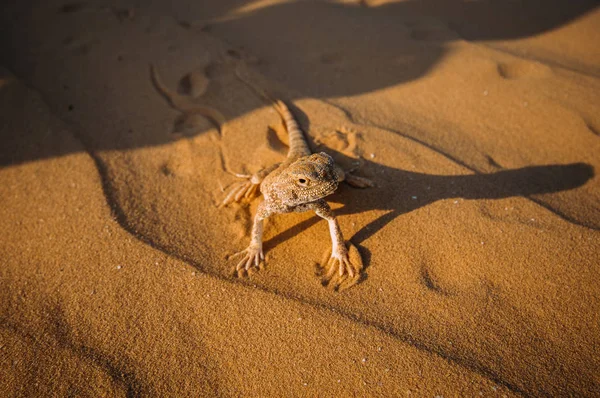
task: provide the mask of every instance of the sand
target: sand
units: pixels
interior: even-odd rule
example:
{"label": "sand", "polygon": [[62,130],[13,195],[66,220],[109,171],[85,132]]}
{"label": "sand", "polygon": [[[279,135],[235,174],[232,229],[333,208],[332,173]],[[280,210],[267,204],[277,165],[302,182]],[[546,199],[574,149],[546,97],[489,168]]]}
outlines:
{"label": "sand", "polygon": [[[600,396],[600,181],[600,12],[594,1],[565,2],[417,1],[286,1],[60,2],[51,0],[4,5],[0,25],[0,396]],[[359,284],[340,293],[320,286],[318,263],[330,244],[326,223],[310,213],[275,216],[266,225],[267,266],[246,278],[235,278],[228,255],[245,247],[256,203],[217,208],[234,178],[223,169],[251,173],[282,159],[286,152],[285,134],[275,112],[236,76],[236,68],[255,84],[288,101],[315,149],[329,152],[339,163],[374,181],[376,187],[360,190],[344,185],[329,198],[346,236],[358,249],[366,268]],[[221,112],[227,120],[222,133],[205,117],[178,113],[157,93],[150,78],[150,63],[156,66],[166,84]]]}

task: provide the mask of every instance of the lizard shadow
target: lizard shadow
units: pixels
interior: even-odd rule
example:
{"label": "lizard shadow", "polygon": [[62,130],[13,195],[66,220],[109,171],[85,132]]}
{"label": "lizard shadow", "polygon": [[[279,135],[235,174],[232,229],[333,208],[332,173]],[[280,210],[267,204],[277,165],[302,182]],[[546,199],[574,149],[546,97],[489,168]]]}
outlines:
{"label": "lizard shadow", "polygon": [[[341,216],[361,213],[366,211],[379,210],[388,211],[345,238],[358,247],[363,258],[365,269],[369,267],[371,260],[371,252],[362,244],[382,229],[388,224],[400,216],[441,200],[455,199],[476,200],[502,199],[512,197],[522,197],[530,199],[567,221],[581,223],[536,199],[536,195],[549,194],[573,189],[581,186],[594,177],[595,171],[591,165],[584,163],[558,164],[531,166],[515,169],[504,169],[491,173],[476,173],[461,175],[441,175],[422,173],[387,166],[362,158],[361,171],[374,181],[375,187],[367,189],[353,189],[342,183],[336,193],[327,199],[337,203],[344,203],[343,207],[336,210],[336,214]],[[265,248],[276,246],[309,228],[322,219],[315,216],[302,222],[287,230],[282,232],[265,242]],[[290,108],[305,131],[309,131],[310,122],[306,114],[293,104]],[[340,164],[351,164],[354,160],[341,152],[317,146],[317,151],[322,149],[334,157]],[[362,279],[366,278],[365,272]],[[311,142],[313,149],[315,144]]]}
{"label": "lizard shadow", "polygon": [[[564,7],[539,7],[539,2],[527,0],[508,5],[501,2],[479,2],[456,0],[438,0],[406,1],[370,7],[366,1],[361,6],[330,1],[270,3],[251,12],[239,11],[247,3],[240,0],[228,0],[210,5],[197,2],[198,9],[179,13],[174,9],[156,9],[160,15],[173,15],[179,24],[168,27],[187,39],[180,41],[182,48],[208,36],[222,41],[229,50],[256,57],[259,61],[251,66],[275,86],[281,85],[290,102],[307,97],[323,100],[366,94],[419,79],[428,74],[448,52],[448,44],[463,40],[472,41],[529,37],[564,25],[596,8],[598,3],[587,0]],[[7,35],[0,35],[1,60],[18,78],[39,89],[42,96],[34,103],[9,81],[13,78],[0,71],[0,103],[15,114],[35,112],[36,104],[48,98],[51,111],[68,123],[83,146],[96,159],[99,168],[123,167],[123,162],[116,166],[106,166],[102,152],[116,150],[125,152],[142,148],[171,145],[180,138],[174,134],[185,118],[177,117],[167,128],[159,124],[159,118],[131,118],[141,110],[136,98],[147,96],[152,99],[147,110],[161,112],[167,107],[148,77],[141,74],[136,63],[130,63],[132,43],[125,34],[123,50],[108,59],[102,47],[86,41],[87,50],[74,55],[83,66],[75,73],[61,59],[73,56],[72,43],[56,43],[56,55],[44,59],[43,68],[38,65],[36,41],[27,1],[11,14],[15,19],[5,19]],[[63,156],[82,149],[78,146],[61,142],[43,128],[34,129],[24,125],[1,130],[0,168],[33,160]],[[243,95],[243,84],[233,77],[232,71],[215,61],[206,73],[211,81],[203,101],[225,113],[227,121],[233,121],[265,105],[253,97]],[[52,20],[58,26],[69,26],[81,16],[82,7],[58,9]],[[97,128],[93,110],[101,103],[112,104],[116,93],[131,100],[116,101],[119,105],[103,107],[101,118],[113,121],[110,128]],[[211,123],[198,116],[196,130],[182,136],[189,141],[211,130]],[[145,26],[142,18],[117,22],[133,37]],[[135,55],[153,62],[160,61],[153,50]],[[107,192],[121,191],[125,188],[109,179]],[[164,68],[167,86],[173,87],[173,73]],[[207,23],[195,31],[192,22],[200,18]],[[148,40],[161,36],[148,36],[146,30],[139,39]],[[193,168],[194,158],[179,161]],[[87,92],[94,92],[95,99],[89,103]],[[493,74],[503,75],[492,64]],[[573,219],[585,217],[574,212]],[[172,59],[186,59],[174,54]],[[22,49],[32,48],[31,55]],[[233,127],[231,138],[237,133]]]}
{"label": "lizard shadow", "polygon": [[[508,169],[486,174],[450,175],[440,175],[421,173],[389,167],[365,160],[364,171],[375,171],[375,187],[367,189],[357,189],[342,186],[337,193],[330,197],[333,202],[345,203],[343,207],[336,210],[336,214],[342,216],[361,213],[366,211],[381,210],[388,211],[346,238],[359,247],[366,267],[370,265],[370,253],[363,243],[381,230],[388,224],[400,216],[441,200],[453,199],[476,200],[502,199],[512,197],[529,197],[533,195],[552,193],[573,189],[583,185],[595,175],[593,167],[584,163],[575,163],[563,165],[554,165],[532,166],[515,169]],[[314,216],[275,236],[265,242],[265,247],[274,247],[316,224],[322,219]],[[385,180],[394,181],[394,184],[385,184],[383,179],[376,176],[385,176]],[[336,158],[344,155],[332,153]]]}

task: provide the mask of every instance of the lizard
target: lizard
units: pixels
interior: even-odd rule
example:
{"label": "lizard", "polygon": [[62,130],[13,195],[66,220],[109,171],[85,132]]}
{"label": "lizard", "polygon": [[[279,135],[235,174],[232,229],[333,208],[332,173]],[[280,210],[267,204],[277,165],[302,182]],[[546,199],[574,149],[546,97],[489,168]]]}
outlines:
{"label": "lizard", "polygon": [[336,190],[340,182],[345,180],[353,186],[364,188],[372,185],[371,180],[346,173],[336,164],[331,156],[324,152],[312,153],[300,127],[287,106],[282,100],[274,100],[264,92],[238,76],[243,82],[249,85],[263,97],[270,101],[281,118],[289,136],[289,148],[287,156],[284,161],[259,171],[252,175],[238,175],[246,180],[234,184],[222,202],[222,207],[245,199],[254,199],[259,191],[263,197],[254,216],[250,242],[247,248],[230,257],[243,256],[235,267],[238,276],[247,275],[252,268],[259,269],[265,260],[262,241],[265,220],[274,214],[311,211],[328,222],[332,246],[322,264],[324,268],[323,284],[338,289],[344,289],[353,285],[359,280],[362,263],[358,255],[358,261],[352,261],[349,256],[349,250],[345,243],[339,223],[333,211],[324,198]]}

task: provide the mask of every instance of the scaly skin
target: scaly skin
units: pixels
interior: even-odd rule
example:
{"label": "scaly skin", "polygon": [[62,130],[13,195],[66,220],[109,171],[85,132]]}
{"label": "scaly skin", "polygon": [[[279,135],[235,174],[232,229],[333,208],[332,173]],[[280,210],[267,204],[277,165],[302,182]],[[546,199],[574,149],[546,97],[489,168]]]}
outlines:
{"label": "scaly skin", "polygon": [[359,177],[344,174],[331,157],[324,152],[312,154],[298,125],[286,105],[281,101],[274,101],[274,105],[284,122],[290,138],[290,148],[287,158],[284,162],[263,170],[251,176],[246,176],[246,180],[233,186],[223,202],[225,206],[231,203],[254,197],[260,189],[263,197],[255,216],[249,246],[244,250],[235,254],[243,256],[235,268],[239,276],[247,275],[252,268],[258,269],[264,261],[262,241],[264,220],[274,214],[296,212],[313,211],[328,222],[332,244],[331,253],[323,264],[324,270],[323,283],[336,289],[347,288],[359,281],[362,264],[359,257],[355,262],[351,261],[338,221],[324,198],[336,190],[339,182],[345,179],[354,186],[362,187],[373,186],[369,180]]}

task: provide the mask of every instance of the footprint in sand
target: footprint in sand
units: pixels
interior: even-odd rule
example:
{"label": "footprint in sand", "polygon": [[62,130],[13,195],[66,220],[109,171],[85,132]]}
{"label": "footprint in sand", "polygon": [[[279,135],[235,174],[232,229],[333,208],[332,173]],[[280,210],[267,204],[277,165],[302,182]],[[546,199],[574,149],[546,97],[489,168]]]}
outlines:
{"label": "footprint in sand", "polygon": [[596,122],[598,121],[593,121],[586,118],[584,118],[584,122],[591,133],[597,136],[600,136],[600,123]]}
{"label": "footprint in sand", "polygon": [[513,62],[499,63],[497,66],[498,74],[502,77],[506,79],[538,78],[545,78],[552,74],[551,68],[544,64],[538,62],[523,60],[511,61]]}
{"label": "footprint in sand", "polygon": [[[178,85],[177,92],[192,99],[196,99],[205,94],[209,86],[210,80],[207,76],[205,67],[200,67],[188,73],[181,78]],[[213,127],[211,123],[202,115],[190,112],[184,112],[174,121],[173,135],[182,135],[188,137],[194,137],[199,131],[203,131]]]}
{"label": "footprint in sand", "polygon": [[235,211],[234,218],[232,226],[237,238],[241,240],[250,236],[251,232],[252,224],[252,216],[250,212],[246,206],[238,206]]}
{"label": "footprint in sand", "polygon": [[210,122],[204,117],[198,114],[190,114],[184,113],[176,118],[173,123],[173,127],[171,133],[175,138],[183,137],[192,138],[196,136],[199,132],[203,131],[208,130],[214,127],[212,123]]}
{"label": "footprint in sand", "polygon": [[194,100],[202,96],[207,91],[210,81],[206,74],[207,67],[201,67],[193,70],[182,77],[179,82],[177,91],[171,91],[163,82],[156,68],[151,65],[151,70],[152,80],[157,90],[169,103],[171,107],[182,113],[174,120],[172,133],[176,135],[183,135],[188,136],[195,135],[199,132],[207,129],[207,119],[211,121],[222,135],[226,120],[222,113],[213,107],[196,103]]}
{"label": "footprint in sand", "polygon": [[335,129],[322,129],[316,128],[313,130],[316,134],[314,141],[317,146],[317,150],[325,150],[330,149],[345,156],[339,157],[333,153],[332,155],[337,163],[345,170],[350,170],[356,168],[358,160],[361,157],[362,153],[358,146],[361,137],[360,133],[347,127],[342,126]]}
{"label": "footprint in sand", "polygon": [[420,270],[420,278],[423,285],[430,291],[436,294],[444,296],[449,296],[453,294],[441,285],[438,277],[434,274],[432,272],[427,266],[423,264]]}
{"label": "footprint in sand", "polygon": [[197,98],[203,95],[207,90],[210,81],[205,72],[205,68],[199,68],[192,71],[187,74],[180,80],[179,85],[179,92],[183,94],[191,96],[193,98]]}

